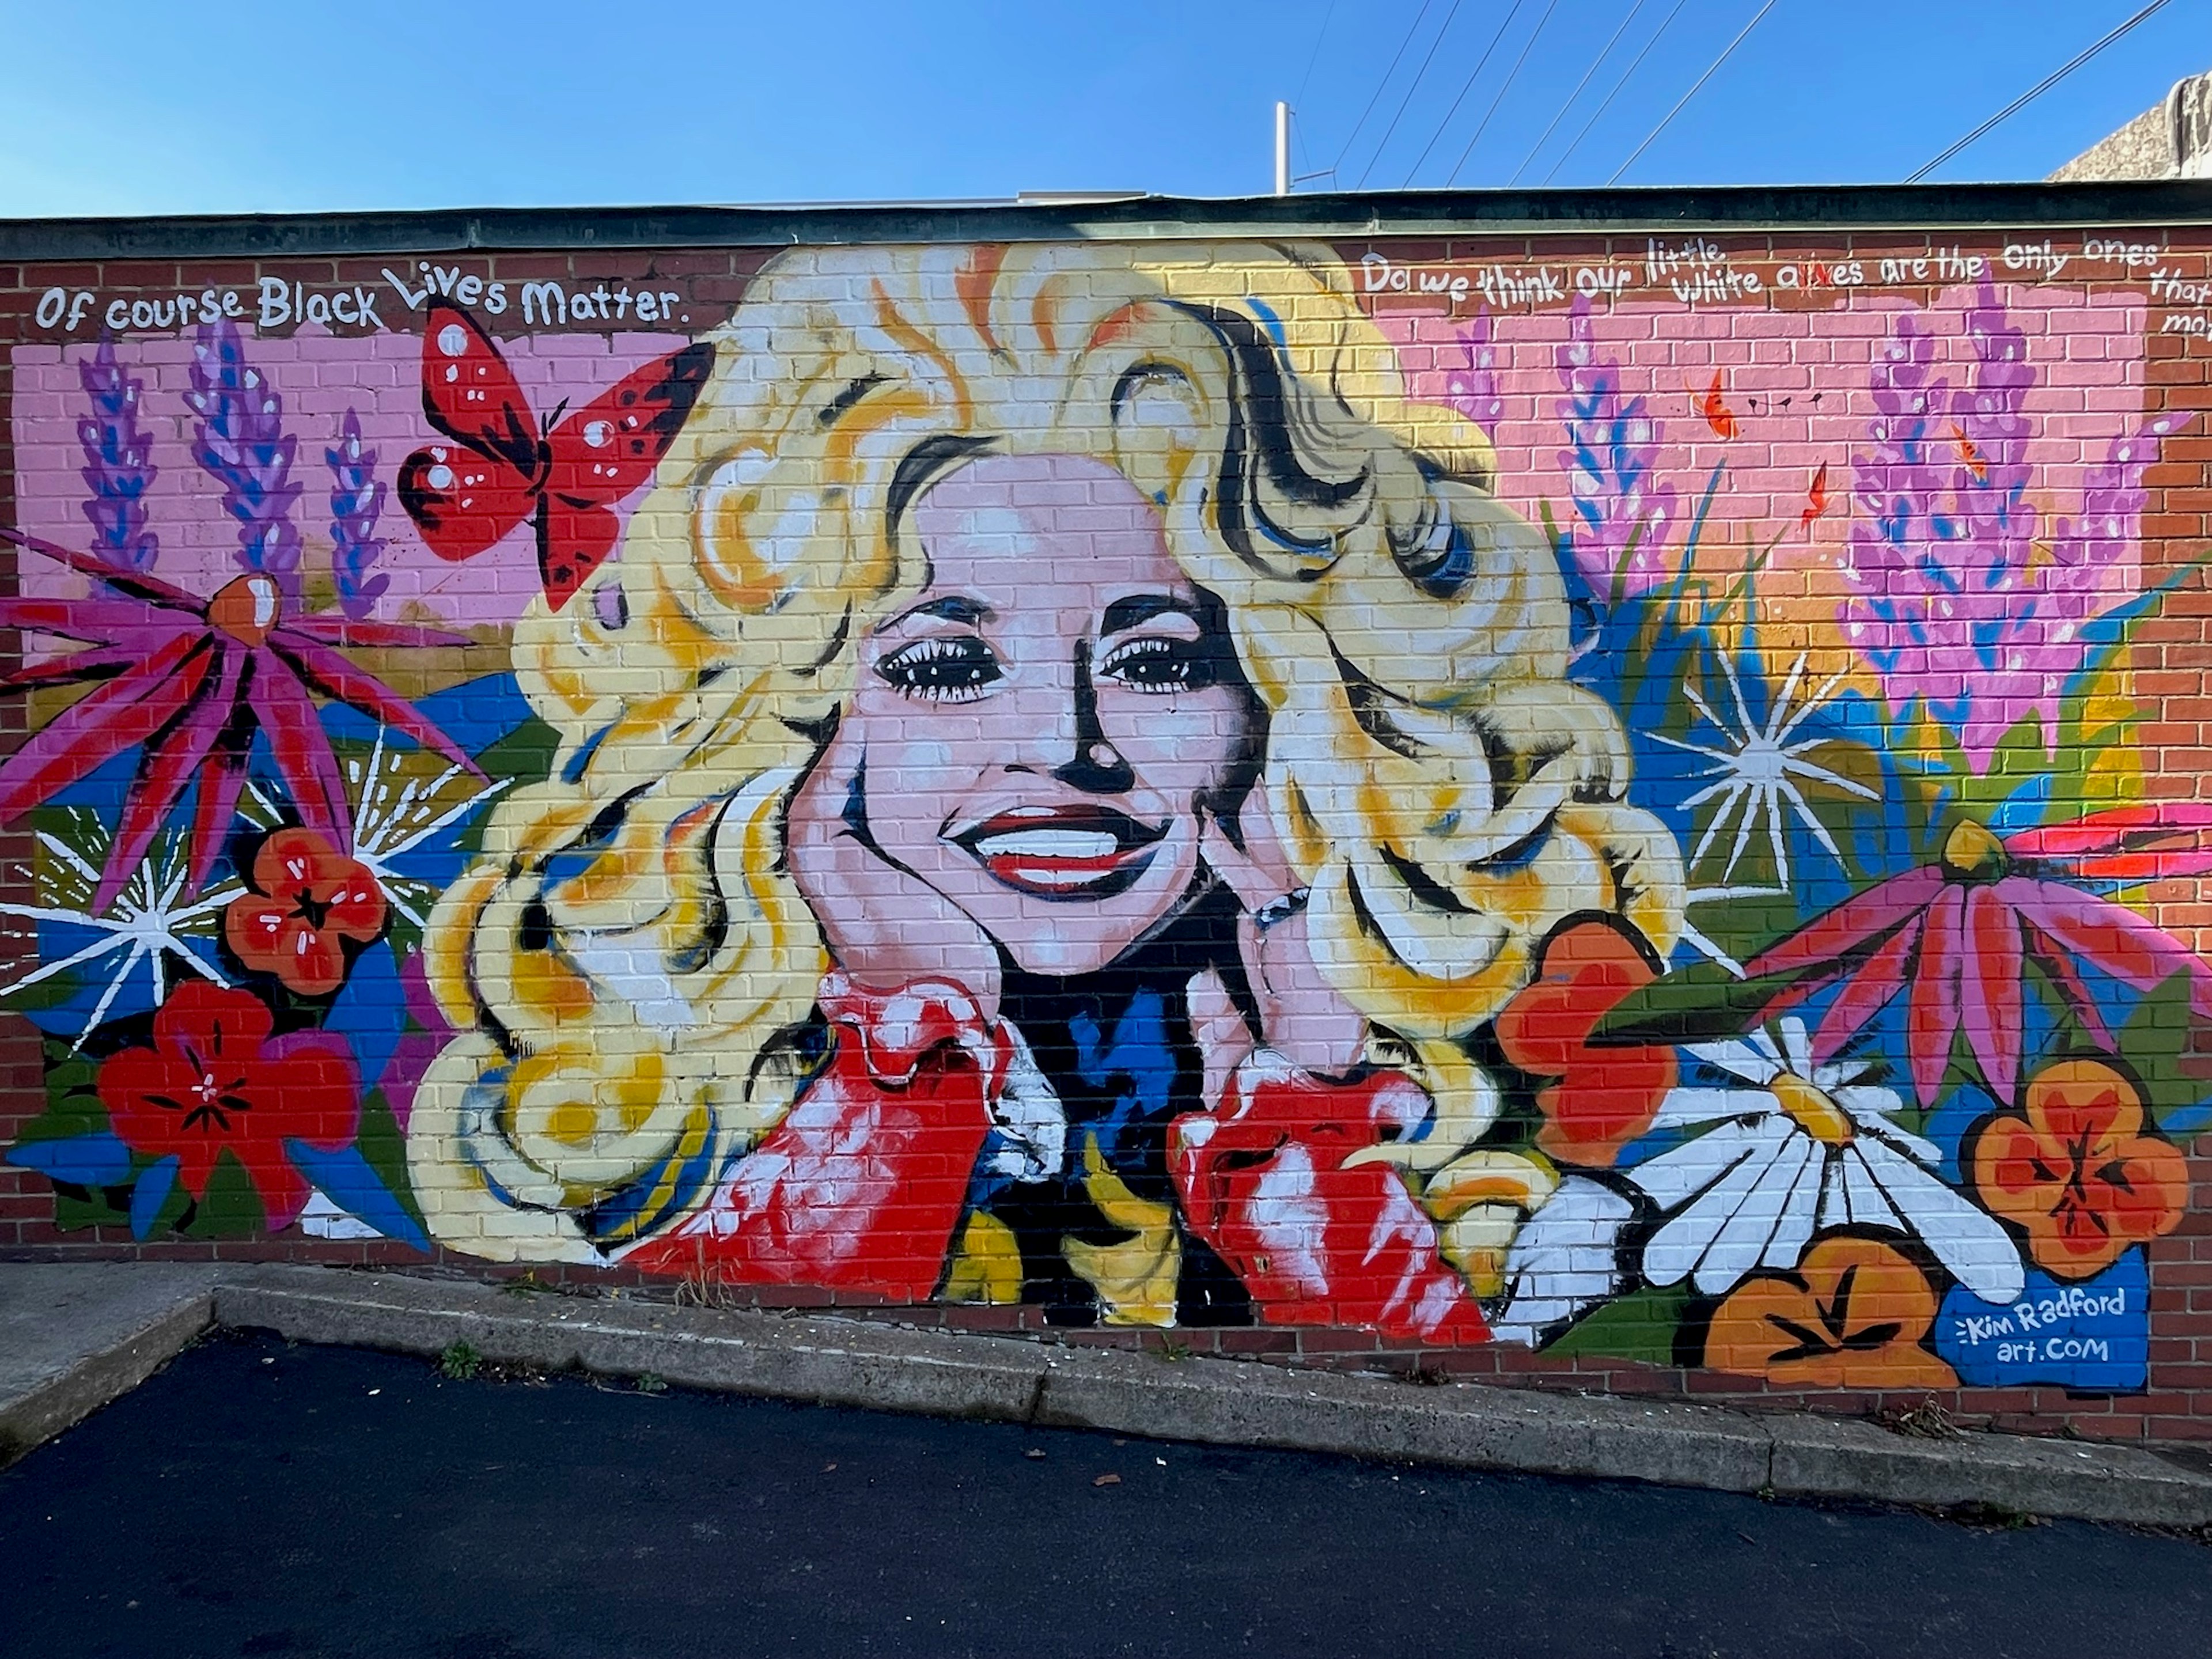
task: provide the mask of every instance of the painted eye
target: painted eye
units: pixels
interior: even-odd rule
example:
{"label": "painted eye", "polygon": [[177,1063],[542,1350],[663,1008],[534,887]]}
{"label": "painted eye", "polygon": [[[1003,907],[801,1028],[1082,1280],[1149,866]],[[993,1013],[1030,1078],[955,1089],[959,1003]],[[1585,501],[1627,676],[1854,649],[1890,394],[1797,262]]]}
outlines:
{"label": "painted eye", "polygon": [[1218,678],[1211,653],[1206,643],[1158,635],[1142,635],[1115,647],[1098,665],[1098,678],[1113,679],[1137,691],[1155,695],[1175,695],[1212,685]]}
{"label": "painted eye", "polygon": [[878,663],[876,673],[903,695],[930,702],[965,702],[981,696],[989,686],[1005,678],[997,657],[982,640],[972,636],[930,636],[911,643]]}

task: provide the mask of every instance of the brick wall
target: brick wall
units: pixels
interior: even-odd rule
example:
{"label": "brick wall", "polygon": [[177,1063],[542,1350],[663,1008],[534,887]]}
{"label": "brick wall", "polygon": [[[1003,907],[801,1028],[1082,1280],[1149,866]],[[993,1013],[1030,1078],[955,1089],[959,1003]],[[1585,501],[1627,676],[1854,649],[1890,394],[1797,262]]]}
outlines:
{"label": "brick wall", "polygon": [[[1246,240],[1201,209],[1172,237],[830,241],[413,256],[51,260],[0,265],[13,642],[4,853],[0,1252],[433,1265],[1331,1365],[1883,1410],[1935,1397],[1960,1416],[2131,1439],[2200,1434],[2212,1073],[2197,1058],[2211,995],[2205,599],[2212,237],[2189,222],[1854,228],[1849,201],[1820,228],[1348,236],[1316,214],[1291,243]],[[148,226],[132,246],[191,247],[186,228]]]}

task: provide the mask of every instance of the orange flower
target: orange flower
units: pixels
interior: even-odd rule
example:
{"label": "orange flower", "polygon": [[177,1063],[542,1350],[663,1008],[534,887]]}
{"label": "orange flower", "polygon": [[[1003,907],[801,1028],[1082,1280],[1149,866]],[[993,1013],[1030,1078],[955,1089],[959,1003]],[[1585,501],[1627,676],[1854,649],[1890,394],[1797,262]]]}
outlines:
{"label": "orange flower", "polygon": [[338,851],[312,830],[280,829],[263,844],[246,877],[249,891],[231,902],[224,911],[224,938],[250,970],[274,973],[285,986],[305,995],[325,996],[340,988],[347,971],[346,944],[365,945],[380,937],[386,920],[386,902],[371,870]]}
{"label": "orange flower", "polygon": [[1922,1346],[1939,1309],[1935,1291],[1924,1274],[1899,1252],[1876,1238],[1834,1233],[1813,1243],[1793,1273],[1761,1273],[1747,1279],[1724,1299],[1712,1317],[1705,1349],[1708,1366],[1789,1387],[1833,1389],[1949,1388],[1958,1385],[1954,1371]]}
{"label": "orange flower", "polygon": [[2131,1246],[2172,1231],[2186,1209],[2190,1179],[2185,1158],[2172,1145],[2144,1133],[2142,1099],[2132,1079],[2109,1061],[2084,1058],[2057,1060],[2038,1072],[2027,1086],[2021,1113],[2002,1113],[1989,1120],[1974,1143],[1971,1164],[1980,1198],[1993,1212],[2026,1230],[2034,1262],[2058,1279],[2080,1279],[2100,1273]]}
{"label": "orange flower", "polygon": [[1498,1040],[1507,1060],[1517,1068],[1548,1081],[1536,1095],[1545,1121],[1536,1137],[1539,1148],[1558,1160],[1587,1166],[1608,1167],[1615,1162],[1623,1146],[1644,1133],[1678,1074],[1671,1046],[1592,1048],[1588,1038],[1598,1021],[1626,997],[1656,980],[1662,969],[1639,937],[1622,920],[1595,917],[1573,921],[1553,933],[1539,953],[1536,979],[1509,1002],[1494,1023]]}

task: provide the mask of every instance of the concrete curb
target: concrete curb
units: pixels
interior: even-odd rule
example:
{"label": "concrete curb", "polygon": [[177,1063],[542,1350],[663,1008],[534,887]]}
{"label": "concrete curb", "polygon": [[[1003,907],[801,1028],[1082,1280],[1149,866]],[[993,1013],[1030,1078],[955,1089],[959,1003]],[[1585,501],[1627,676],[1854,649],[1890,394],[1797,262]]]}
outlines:
{"label": "concrete curb", "polygon": [[22,1285],[24,1293],[0,1296],[0,1468],[139,1384],[205,1329],[213,1317],[214,1268],[154,1265],[131,1268],[132,1278],[120,1278],[112,1264],[54,1264],[33,1267],[0,1267],[0,1290]]}
{"label": "concrete curb", "polygon": [[2007,1510],[2085,1520],[2188,1526],[2212,1523],[2212,1480],[2135,1449],[1978,1433],[1939,1441],[1908,1438],[1863,1422],[1461,1384],[1421,1389],[1386,1378],[1289,1370],[1261,1364],[902,1328],[871,1321],[713,1310],[510,1292],[476,1284],[274,1267],[238,1271],[216,1286],[214,1314],[224,1326],[270,1329],[294,1340],[335,1342],[434,1356],[460,1340],[492,1361],[625,1376],[652,1374],[679,1386],[853,1407],[1532,1474],[1626,1479],[1720,1490],[1937,1505],[1984,1504]]}
{"label": "concrete curb", "polygon": [[[2188,1526],[2212,1523],[2212,1479],[2134,1449],[1975,1433],[1938,1441],[1904,1437],[1864,1422],[1461,1384],[1422,1389],[1386,1378],[1291,1370],[1268,1365],[908,1328],[868,1320],[674,1308],[665,1304],[508,1291],[489,1285],[298,1267],[174,1269],[117,1264],[91,1267],[0,1267],[0,1337],[27,1323],[4,1292],[27,1274],[103,1274],[125,1306],[84,1332],[48,1333],[47,1347],[76,1337],[76,1361],[65,1368],[0,1364],[0,1455],[47,1437],[135,1384],[212,1322],[312,1341],[435,1356],[464,1341],[489,1361],[630,1377],[648,1373],[680,1386],[841,1406],[1532,1474],[1633,1480],[1733,1492],[1994,1509],[2084,1520]],[[89,1282],[43,1293],[64,1322],[83,1313]]]}

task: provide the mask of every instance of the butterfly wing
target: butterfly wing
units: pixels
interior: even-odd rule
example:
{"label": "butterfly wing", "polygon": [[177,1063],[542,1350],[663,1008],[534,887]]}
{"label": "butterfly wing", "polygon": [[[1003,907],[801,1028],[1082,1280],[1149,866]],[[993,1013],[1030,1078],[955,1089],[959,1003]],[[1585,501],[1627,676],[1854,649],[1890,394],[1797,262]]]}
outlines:
{"label": "butterfly wing", "polygon": [[621,523],[616,514],[607,507],[578,503],[562,497],[548,495],[539,521],[538,550],[542,580],[549,605],[555,611],[562,609],[616,546]]}
{"label": "butterfly wing", "polygon": [[399,471],[398,487],[400,501],[434,554],[453,562],[474,556],[498,543],[531,517],[543,495],[529,478],[500,459],[483,456],[458,444],[433,444],[410,454]]}
{"label": "butterfly wing", "polygon": [[702,390],[714,361],[714,345],[702,341],[641,367],[560,422],[549,437],[545,512],[540,520],[540,562],[548,601],[557,611],[613,549],[619,524],[609,507],[644,483],[669,448]]}
{"label": "butterfly wing", "polygon": [[527,398],[496,343],[465,310],[443,300],[430,302],[423,336],[422,392],[425,413],[434,428],[488,459],[504,464],[532,483],[542,482],[546,463],[546,446]]}

